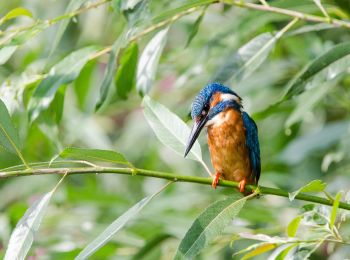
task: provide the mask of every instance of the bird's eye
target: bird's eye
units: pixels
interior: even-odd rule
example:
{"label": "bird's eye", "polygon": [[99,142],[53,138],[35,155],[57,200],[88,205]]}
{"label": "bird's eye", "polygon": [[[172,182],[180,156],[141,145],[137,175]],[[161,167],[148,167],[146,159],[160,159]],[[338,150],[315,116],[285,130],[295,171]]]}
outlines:
{"label": "bird's eye", "polygon": [[204,116],[208,113],[207,112],[206,110],[202,110],[201,114]]}

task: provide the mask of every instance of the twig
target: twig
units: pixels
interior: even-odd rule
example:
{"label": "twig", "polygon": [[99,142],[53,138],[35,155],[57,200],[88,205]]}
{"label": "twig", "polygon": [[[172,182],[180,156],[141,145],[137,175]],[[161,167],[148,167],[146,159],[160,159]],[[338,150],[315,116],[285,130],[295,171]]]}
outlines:
{"label": "twig", "polygon": [[[170,180],[176,182],[181,182],[194,183],[208,185],[212,184],[212,178],[207,178],[192,176],[188,176],[178,175],[171,173],[162,172],[142,169],[130,168],[104,167],[83,167],[81,168],[52,168],[32,169],[0,172],[0,178],[6,179],[5,178],[25,176],[42,175],[59,174],[103,174],[107,173],[114,174],[133,175],[158,178]],[[307,201],[325,205],[332,206],[333,202],[327,199],[303,193],[299,193],[295,198],[297,200]],[[268,187],[259,186],[260,194],[265,195],[272,195],[289,198],[288,192],[280,189]],[[235,188],[239,188],[239,183],[225,180],[219,180],[218,186]],[[350,204],[340,202],[339,208],[350,210]],[[245,189],[249,192],[253,192],[258,188],[253,185],[247,185]]]}
{"label": "twig", "polygon": [[230,5],[238,6],[239,7],[253,9],[263,11],[271,12],[285,15],[300,19],[301,20],[320,23],[327,23],[335,25],[335,27],[345,27],[350,29],[350,22],[345,21],[337,19],[328,19],[327,17],[323,17],[304,13],[292,10],[285,9],[277,7],[261,5],[260,4],[248,3],[236,0],[223,0],[220,2]]}

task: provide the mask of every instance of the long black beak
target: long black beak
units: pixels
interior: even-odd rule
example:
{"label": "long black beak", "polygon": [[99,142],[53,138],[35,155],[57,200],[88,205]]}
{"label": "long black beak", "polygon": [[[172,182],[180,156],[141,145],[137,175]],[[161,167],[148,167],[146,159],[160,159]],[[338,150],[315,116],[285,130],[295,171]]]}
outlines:
{"label": "long black beak", "polygon": [[188,139],[184,156],[185,158],[191,149],[193,145],[197,139],[202,129],[205,125],[208,119],[207,115],[200,120],[196,122],[195,123],[192,128],[190,135]]}

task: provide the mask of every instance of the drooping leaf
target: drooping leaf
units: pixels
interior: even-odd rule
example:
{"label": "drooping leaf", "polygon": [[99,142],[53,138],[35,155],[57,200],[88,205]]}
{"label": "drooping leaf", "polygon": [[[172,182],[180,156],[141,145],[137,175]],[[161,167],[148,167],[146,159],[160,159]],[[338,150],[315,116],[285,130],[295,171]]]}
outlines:
{"label": "drooping leaf", "polygon": [[9,45],[11,46],[7,46],[0,49],[0,65],[2,65],[6,63],[11,57],[17,49],[19,47],[16,45]]}
{"label": "drooping leaf", "polygon": [[6,106],[0,98],[0,145],[7,149],[10,152],[17,154],[21,159],[26,166],[26,163],[20,151],[21,147],[21,143],[17,129],[15,128],[13,124],[9,113],[6,107]]}
{"label": "drooping leaf", "polygon": [[31,12],[27,9],[23,7],[18,7],[16,8],[15,8],[10,11],[4,16],[0,19],[0,25],[5,22],[11,19],[18,18],[16,17],[22,16],[26,16],[32,18],[33,16]]}
{"label": "drooping leaf", "polygon": [[117,152],[108,150],[90,149],[78,148],[72,147],[68,147],[70,148],[66,148],[58,155],[62,158],[69,158],[81,160],[92,161],[103,161],[117,164],[121,164],[130,165],[130,164],[123,155]]}
{"label": "drooping leaf", "polygon": [[290,201],[293,201],[296,196],[300,193],[305,192],[322,192],[326,187],[326,183],[325,183],[320,180],[314,180],[299,189],[291,193],[289,193],[289,197]]}
{"label": "drooping leaf", "polygon": [[342,192],[338,192],[334,200],[332,209],[330,219],[330,228],[332,229],[334,225],[336,219],[337,211],[339,207],[340,200],[342,196]]}
{"label": "drooping leaf", "polygon": [[191,42],[196,35],[199,29],[199,27],[204,17],[207,7],[205,7],[200,14],[196,20],[193,24],[190,29],[190,33],[188,37],[188,39],[185,46],[188,47]]}
{"label": "drooping leaf", "polygon": [[101,108],[107,98],[111,85],[112,85],[117,65],[117,64],[116,60],[120,50],[124,45],[126,41],[125,40],[125,33],[122,33],[122,34],[115,42],[112,47],[112,48],[107,66],[100,88],[100,96],[95,108],[95,110],[97,110]]}
{"label": "drooping leaf", "polygon": [[49,74],[38,86],[35,90],[29,102],[28,106],[29,116],[31,121],[33,121],[39,116],[40,112],[48,107],[52,101],[58,89],[61,85],[70,83],[76,79],[79,74],[81,70],[88,61],[91,54],[95,53],[99,49],[95,47],[85,47],[70,54],[51,68]]}
{"label": "drooping leaf", "polygon": [[138,47],[137,43],[133,42],[124,50],[119,63],[119,67],[116,74],[115,81],[116,88],[118,96],[124,99],[126,99],[130,91],[134,88],[136,79],[136,72],[138,56]]}
{"label": "drooping leaf", "polygon": [[211,80],[211,82],[226,82],[233,78],[238,81],[242,80],[248,76],[258,68],[264,61],[274,46],[275,42],[274,38],[271,33],[264,33],[259,35],[240,48],[238,51],[226,59],[226,60],[216,73],[214,77]]}
{"label": "drooping leaf", "polygon": [[350,65],[350,43],[348,42],[336,45],[325,53],[321,55],[309,64],[289,83],[287,88],[288,90],[283,99],[286,100],[305,91],[305,89],[310,88],[318,84],[318,83],[331,80],[338,76],[341,73],[347,70]]}
{"label": "drooping leaf", "polygon": [[149,196],[144,198],[129,209],[119,217],[111,224],[107,228],[82,250],[79,254],[75,259],[76,260],[88,259],[89,257],[102,247],[119,231],[132,219],[137,216],[142,209],[157,195],[165,188],[170,184],[168,184],[155,193]]}
{"label": "drooping leaf", "polygon": [[[169,147],[174,151],[179,154],[183,156],[187,140],[190,134],[190,130],[188,126],[176,115],[170,111],[162,105],[152,100],[149,96],[145,96],[143,100],[144,110],[144,114],[148,122],[158,138],[163,144]],[[188,158],[199,161],[201,161],[202,157],[200,145],[196,142],[188,155]]]}
{"label": "drooping leaf", "polygon": [[[60,24],[54,39],[53,42],[51,49],[51,54],[54,52],[58,45],[70,21],[70,20],[67,16],[67,18],[60,21]],[[71,13],[77,10],[84,4],[89,1],[87,0],[70,0],[70,1],[65,11],[66,15],[67,14]]]}
{"label": "drooping leaf", "polygon": [[35,202],[25,213],[24,215],[17,224],[14,230],[11,235],[4,259],[6,260],[21,259],[25,259],[26,256],[33,242],[35,234],[39,228],[44,214],[47,208],[49,202],[53,194],[54,190],[44,195],[41,199],[40,199]]}
{"label": "drooping leaf", "polygon": [[229,224],[240,211],[243,207],[248,197],[243,197],[238,194],[234,194],[224,200],[218,201],[210,205],[194,222],[183,238],[177,250],[176,255],[174,259],[192,259],[198,254],[210,243],[219,235],[223,232],[224,228]]}
{"label": "drooping leaf", "polygon": [[39,228],[44,214],[46,210],[52,196],[59,186],[63,181],[66,175],[64,175],[52,190],[39,199],[28,208],[23,216],[19,221],[16,226],[11,235],[4,259],[7,260],[11,260],[15,259],[18,260],[25,259],[28,252],[33,242],[35,234]]}
{"label": "drooping leaf", "polygon": [[275,248],[276,248],[276,246],[275,244],[265,243],[261,245],[245,255],[240,259],[242,260],[246,260],[264,253],[269,251]]}
{"label": "drooping leaf", "polygon": [[290,237],[295,237],[297,231],[299,227],[300,221],[302,220],[302,216],[298,216],[292,220],[289,224],[287,228],[287,235]]}
{"label": "drooping leaf", "polygon": [[140,58],[137,69],[137,81],[136,83],[137,89],[142,96],[146,95],[150,90],[155,78],[158,65],[160,57],[166,42],[168,30],[168,27],[158,32],[151,40],[147,45],[143,51]]}

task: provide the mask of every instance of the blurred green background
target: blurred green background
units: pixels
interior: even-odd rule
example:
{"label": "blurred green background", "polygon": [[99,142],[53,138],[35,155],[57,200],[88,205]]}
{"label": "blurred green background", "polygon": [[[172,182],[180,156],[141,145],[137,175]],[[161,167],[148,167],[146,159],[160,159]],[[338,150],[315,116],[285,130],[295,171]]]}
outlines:
{"label": "blurred green background", "polygon": [[[112,1],[85,11],[73,18],[57,47],[51,52],[59,22],[38,33],[34,31],[16,38],[20,46],[10,59],[0,67],[0,97],[7,107],[24,143],[23,154],[29,163],[48,161],[66,147],[70,146],[118,151],[139,168],[206,177],[207,174],[199,163],[185,159],[160,143],[142,114],[142,98],[134,87],[124,100],[111,90],[102,108],[94,112],[108,60],[108,55],[90,60],[73,83],[61,86],[52,104],[31,125],[28,119],[28,101],[43,76],[51,66],[73,51],[91,45],[106,47],[113,44],[127,26],[133,26],[139,32],[149,27],[159,19],[176,15],[178,8],[197,1],[171,1],[149,1],[140,21],[135,25],[129,25],[123,13],[123,2]],[[310,62],[336,45],[350,40],[350,29],[299,21],[272,47],[266,59],[261,59],[262,65],[245,77],[227,78],[226,83],[243,98],[245,108],[258,123],[262,162],[261,185],[292,191],[315,179],[320,179],[327,183],[327,191],[334,195],[340,190],[347,192],[350,186],[349,172],[350,166],[349,148],[350,88],[349,66],[350,56],[346,56],[338,65],[316,75],[305,92],[277,106],[269,107],[280,99],[286,91],[288,83]],[[240,48],[262,33],[276,33],[291,21],[290,17],[268,12],[256,11],[218,3],[208,6],[192,41],[187,45],[188,39],[203,8],[172,23],[169,30],[167,39],[149,95],[190,124],[188,115],[191,103],[197,92],[215,77],[221,69],[234,69],[242,64],[230,64]],[[54,195],[29,253],[31,259],[73,259],[81,249],[114,220],[140,199],[153,193],[167,182],[163,180],[123,175],[92,174],[68,176]],[[226,188],[212,189],[208,186],[176,182],[156,198],[124,229],[94,255],[91,259],[131,259],[146,243],[155,239],[156,245],[143,259],[171,259],[180,241],[194,220],[210,203],[230,195],[234,191]],[[240,232],[261,233],[273,236],[285,236],[285,228],[306,203],[273,196],[264,196],[258,200],[250,201],[224,233],[197,259],[241,259],[234,253],[257,241],[242,239],[232,243]],[[12,230],[32,202],[52,189],[59,180],[59,176],[31,176],[0,180],[0,255],[4,254]],[[52,19],[65,13],[69,1],[14,0],[0,2],[0,18],[12,9],[21,6],[31,11],[33,18],[19,17],[0,24],[0,40],[4,40],[7,34],[1,33],[32,24],[35,19]],[[350,247],[346,245],[324,243],[310,259],[343,259],[350,254]],[[269,1],[274,6],[322,16],[322,12],[312,0]],[[348,1],[321,1],[331,17],[348,20],[350,10]],[[17,156],[0,147],[0,169],[21,164]],[[138,38],[139,55],[155,33]],[[205,161],[210,164],[205,134],[200,139]],[[350,230],[349,221],[345,221],[340,230],[344,239],[349,238]],[[255,259],[267,259],[269,252]]]}

